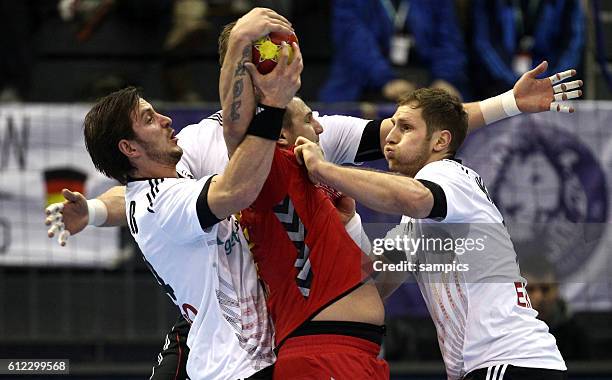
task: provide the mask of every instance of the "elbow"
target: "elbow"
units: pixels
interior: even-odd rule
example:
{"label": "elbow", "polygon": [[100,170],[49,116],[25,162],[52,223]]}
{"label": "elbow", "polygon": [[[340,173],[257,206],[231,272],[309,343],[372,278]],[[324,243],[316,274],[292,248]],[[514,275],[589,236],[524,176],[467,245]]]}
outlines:
{"label": "elbow", "polygon": [[234,207],[237,211],[245,209],[249,207],[257,198],[262,187],[254,185],[249,183],[239,188],[232,190],[228,196],[231,200],[231,203],[235,205]]}
{"label": "elbow", "polygon": [[245,136],[244,134],[239,131],[235,129],[227,128],[224,126],[223,135],[225,143],[227,147],[229,156],[232,157],[238,147],[241,143]]}
{"label": "elbow", "polygon": [[247,208],[253,204],[257,198],[261,189],[261,187],[253,186],[249,186],[242,194],[242,199],[240,200],[241,206],[241,210]]}
{"label": "elbow", "polygon": [[433,206],[433,196],[430,190],[422,185],[404,195],[400,201],[402,205],[402,213],[407,216],[417,219],[425,219],[430,213]]}

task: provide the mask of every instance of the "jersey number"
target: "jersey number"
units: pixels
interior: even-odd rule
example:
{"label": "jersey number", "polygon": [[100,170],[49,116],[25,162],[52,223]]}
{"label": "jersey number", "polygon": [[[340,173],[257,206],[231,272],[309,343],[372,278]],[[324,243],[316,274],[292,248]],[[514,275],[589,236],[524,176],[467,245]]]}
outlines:
{"label": "jersey number", "polygon": [[518,306],[524,307],[527,308],[532,308],[528,294],[524,284],[521,282],[516,282],[514,283],[517,294],[517,302]]}
{"label": "jersey number", "polygon": [[135,201],[131,201],[129,207],[129,217],[128,222],[131,233],[134,235],[138,233],[138,228],[135,217],[136,202]]}

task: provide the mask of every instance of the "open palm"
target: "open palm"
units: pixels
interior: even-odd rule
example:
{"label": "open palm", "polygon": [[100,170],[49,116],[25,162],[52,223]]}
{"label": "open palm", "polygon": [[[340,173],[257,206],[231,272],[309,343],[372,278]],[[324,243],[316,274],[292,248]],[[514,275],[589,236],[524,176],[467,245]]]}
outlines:
{"label": "open palm", "polygon": [[[513,88],[514,93],[517,105],[520,111],[524,113],[535,113],[551,110],[551,103],[555,104],[552,108],[561,112],[574,112],[573,107],[565,106],[555,103],[560,100],[568,100],[583,95],[581,90],[565,92],[569,90],[580,88],[583,83],[581,80],[574,81],[558,85],[553,87],[553,80],[548,77],[541,79],[536,78],[548,69],[548,64],[545,60],[535,68],[522,75]],[[575,75],[577,70],[569,70],[562,73],[556,74],[552,77],[557,77],[556,81],[561,81]]]}

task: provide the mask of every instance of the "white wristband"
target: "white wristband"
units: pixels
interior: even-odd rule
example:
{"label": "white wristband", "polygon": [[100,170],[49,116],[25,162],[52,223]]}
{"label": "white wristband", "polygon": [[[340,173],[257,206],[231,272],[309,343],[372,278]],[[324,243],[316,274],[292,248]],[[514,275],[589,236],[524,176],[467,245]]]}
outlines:
{"label": "white wristband", "polygon": [[486,124],[490,124],[505,118],[517,115],[521,113],[516,103],[516,101],[512,89],[502,94],[482,101],[479,104],[479,105]]}
{"label": "white wristband", "polygon": [[108,214],[107,208],[104,202],[98,199],[87,200],[88,213],[89,217],[88,221],[88,225],[100,226],[104,224],[107,220]]}

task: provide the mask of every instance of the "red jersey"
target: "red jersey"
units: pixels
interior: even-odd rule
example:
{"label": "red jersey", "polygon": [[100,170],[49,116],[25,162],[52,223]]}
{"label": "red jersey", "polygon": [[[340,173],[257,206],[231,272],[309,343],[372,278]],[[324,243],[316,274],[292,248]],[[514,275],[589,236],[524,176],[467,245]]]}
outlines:
{"label": "red jersey", "polygon": [[269,290],[268,309],[276,330],[275,339],[277,346],[293,331],[325,307],[343,296],[362,282],[362,252],[347,233],[327,192],[311,183],[304,168],[298,164],[292,151],[277,148],[269,175],[259,196],[252,206],[242,212],[241,222],[246,229],[260,277]]}

